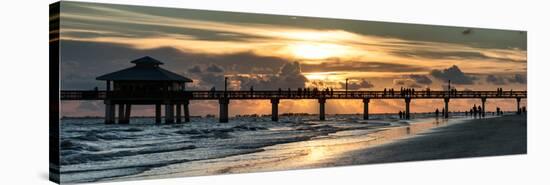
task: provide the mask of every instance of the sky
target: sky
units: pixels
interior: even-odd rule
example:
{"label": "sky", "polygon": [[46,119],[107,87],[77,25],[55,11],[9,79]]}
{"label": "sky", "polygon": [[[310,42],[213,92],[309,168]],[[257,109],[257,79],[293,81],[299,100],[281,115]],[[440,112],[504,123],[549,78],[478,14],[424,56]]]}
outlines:
{"label": "sky", "polygon": [[[145,56],[150,56],[164,62],[163,68],[193,79],[193,83],[187,85],[187,89],[196,90],[223,89],[223,77],[229,77],[229,90],[247,90],[253,87],[257,90],[268,90],[309,87],[343,89],[345,80],[349,79],[349,90],[382,90],[386,88],[406,88],[442,90],[449,79],[458,90],[494,90],[499,87],[509,90],[527,90],[527,32],[523,31],[425,25],[276,15],[117,5],[75,2],[61,2],[60,52],[61,58],[61,89],[89,90],[95,87],[104,89],[104,82],[95,80],[97,76],[133,66],[130,61]],[[62,103],[61,112],[62,116],[103,116],[103,101],[67,101]],[[245,114],[269,114],[271,107],[269,101],[240,101],[230,102],[230,115]],[[356,113],[362,112],[362,100],[328,100],[327,105],[327,114]],[[279,112],[298,112],[317,113],[319,104],[313,100],[282,100]],[[370,110],[374,113],[392,113],[404,109],[404,100],[372,100]],[[218,106],[216,101],[191,102],[191,115],[217,114]],[[428,112],[443,106],[443,100],[413,100],[411,112]],[[498,106],[506,110],[514,110],[516,100],[488,100],[487,110],[493,110]],[[451,100],[450,111],[464,111],[481,100]],[[135,106],[132,115],[154,115],[152,106]]]}

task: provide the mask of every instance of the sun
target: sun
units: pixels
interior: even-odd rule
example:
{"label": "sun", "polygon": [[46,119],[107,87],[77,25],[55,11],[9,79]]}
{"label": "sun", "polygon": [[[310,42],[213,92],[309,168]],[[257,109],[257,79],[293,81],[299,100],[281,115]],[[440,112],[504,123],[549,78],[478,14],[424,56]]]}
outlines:
{"label": "sun", "polygon": [[347,47],[340,45],[335,44],[317,43],[295,43],[297,44],[292,44],[288,46],[288,48],[293,56],[300,59],[324,59],[332,57],[336,57],[347,54]]}

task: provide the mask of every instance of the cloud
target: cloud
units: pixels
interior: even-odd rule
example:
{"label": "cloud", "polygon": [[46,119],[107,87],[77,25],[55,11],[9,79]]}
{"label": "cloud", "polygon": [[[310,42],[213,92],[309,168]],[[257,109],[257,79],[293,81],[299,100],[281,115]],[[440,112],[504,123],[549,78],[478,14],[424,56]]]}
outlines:
{"label": "cloud", "polygon": [[220,73],[224,71],[220,66],[213,64],[212,64],[206,68],[206,71],[209,72],[216,73]]}
{"label": "cloud", "polygon": [[497,85],[502,85],[506,84],[505,79],[505,78],[498,76],[492,75],[488,75],[486,78],[486,82]]}
{"label": "cloud", "polygon": [[452,82],[450,83],[459,84],[473,84],[474,82],[477,78],[470,76],[467,75],[460,70],[458,66],[454,65],[451,67],[446,69],[440,70],[432,70],[430,73],[432,76],[445,82],[449,80]]}
{"label": "cloud", "polygon": [[290,62],[283,65],[280,70],[278,74],[270,75],[259,75],[239,76],[237,77],[241,83],[241,89],[244,90],[248,89],[252,87],[259,90],[274,90],[280,88],[284,89],[289,88],[295,89],[296,88],[304,88],[307,81],[308,81],[306,77],[301,73],[301,68],[300,63],[296,62]]}
{"label": "cloud", "polygon": [[407,79],[395,79],[393,80],[393,84],[396,86],[403,86],[409,88],[419,88],[423,87],[420,85],[413,79],[405,78]]}
{"label": "cloud", "polygon": [[[362,79],[362,80],[358,82],[350,81],[348,83],[348,90],[356,90],[372,88],[375,86],[370,82],[364,79]],[[345,89],[345,83],[341,82],[340,83],[341,89]]]}
{"label": "cloud", "polygon": [[412,75],[408,75],[407,77],[412,79],[417,83],[427,85],[432,84],[432,80],[428,77],[425,75],[418,75],[410,74]]}
{"label": "cloud", "polygon": [[199,66],[195,66],[189,69],[188,70],[189,73],[201,73],[202,71],[200,67]]}
{"label": "cloud", "polygon": [[527,82],[526,76],[524,75],[519,74],[515,74],[513,77],[508,79],[509,82],[512,83],[526,84]]}
{"label": "cloud", "polygon": [[363,61],[341,61],[335,57],[334,61],[330,61],[322,62],[318,64],[312,64],[310,63],[301,65],[304,72],[313,72],[336,71],[358,71],[362,72],[365,71],[388,72],[413,72],[426,71],[427,69],[423,67],[411,65],[390,63],[383,62]]}
{"label": "cloud", "polygon": [[393,54],[404,57],[418,57],[432,59],[442,59],[465,60],[472,60],[481,61],[492,60],[504,62],[513,62],[524,63],[527,61],[524,59],[518,59],[502,57],[495,55],[490,56],[484,53],[483,54],[483,50],[475,51],[459,51],[461,50],[453,51],[443,51],[411,50],[401,50],[392,52]]}

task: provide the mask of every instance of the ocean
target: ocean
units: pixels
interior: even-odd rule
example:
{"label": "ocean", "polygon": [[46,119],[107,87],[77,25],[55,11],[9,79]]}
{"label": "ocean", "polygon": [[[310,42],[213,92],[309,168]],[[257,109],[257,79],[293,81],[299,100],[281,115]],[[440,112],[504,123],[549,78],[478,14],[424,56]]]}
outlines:
{"label": "ocean", "polygon": [[[417,115],[415,120],[399,120],[396,115],[371,115],[371,120],[362,120],[362,115],[331,115],[324,121],[318,121],[317,116],[281,116],[279,122],[272,122],[269,117],[235,117],[230,119],[229,123],[218,123],[217,118],[193,118],[191,123],[175,124],[154,124],[154,118],[132,118],[130,125],[104,125],[103,119],[91,118],[64,118],[61,122],[60,150],[61,156],[61,182],[71,183],[153,178],[165,177],[206,175],[243,172],[237,167],[270,162],[275,164],[279,161],[308,156],[295,163],[301,163],[308,160],[320,160],[336,153],[335,151],[315,151],[327,145],[358,143],[378,139],[374,133],[391,128],[407,128],[405,134],[410,134],[410,125],[435,120],[427,116]],[[289,167],[281,166],[281,170]]]}

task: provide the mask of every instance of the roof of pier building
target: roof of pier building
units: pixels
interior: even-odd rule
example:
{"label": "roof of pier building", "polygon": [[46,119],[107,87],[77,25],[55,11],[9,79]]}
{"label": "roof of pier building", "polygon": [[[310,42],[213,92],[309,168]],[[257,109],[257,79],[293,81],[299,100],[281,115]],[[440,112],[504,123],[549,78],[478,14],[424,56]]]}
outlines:
{"label": "roof of pier building", "polygon": [[136,65],[135,66],[114,72],[103,75],[96,78],[97,80],[110,81],[166,81],[189,82],[193,82],[192,80],[186,77],[182,76],[178,74],[164,69],[160,67],[163,63],[149,56],[146,56],[132,61],[130,62]]}

